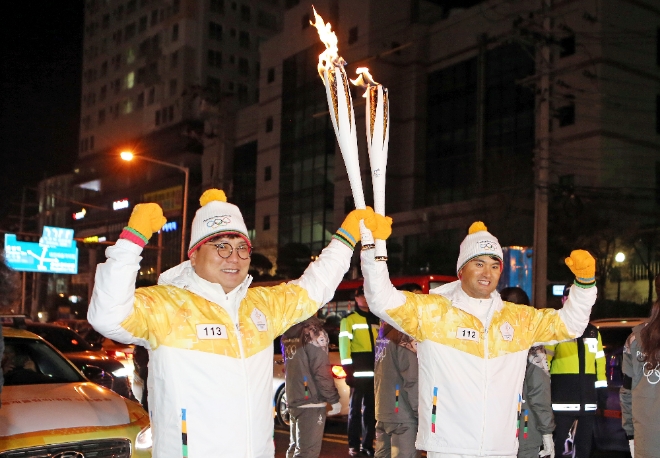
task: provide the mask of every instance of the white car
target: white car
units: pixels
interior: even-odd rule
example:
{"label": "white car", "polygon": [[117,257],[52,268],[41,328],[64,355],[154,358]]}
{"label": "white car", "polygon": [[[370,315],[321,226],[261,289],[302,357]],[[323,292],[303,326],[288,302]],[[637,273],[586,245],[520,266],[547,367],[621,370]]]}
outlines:
{"label": "white car", "polygon": [[97,367],[88,366],[85,371],[89,380],[69,361],[51,345],[39,336],[23,330],[3,328],[5,348],[2,364],[5,382],[2,392],[2,407],[0,411],[0,457],[56,457],[111,456],[119,458],[151,458],[151,434],[148,414],[137,403],[127,399],[102,386],[91,382],[104,376],[104,371]]}
{"label": "white car", "polygon": [[[275,342],[275,351],[273,363],[273,395],[275,410],[275,417],[278,424],[285,426],[289,426],[289,416],[288,407],[286,402],[285,381],[285,366],[278,337]],[[332,371],[336,386],[340,396],[341,411],[333,417],[347,416],[349,409],[350,390],[345,381],[346,375],[340,363],[340,358],[338,349],[335,345],[330,345],[329,359],[332,366]]]}

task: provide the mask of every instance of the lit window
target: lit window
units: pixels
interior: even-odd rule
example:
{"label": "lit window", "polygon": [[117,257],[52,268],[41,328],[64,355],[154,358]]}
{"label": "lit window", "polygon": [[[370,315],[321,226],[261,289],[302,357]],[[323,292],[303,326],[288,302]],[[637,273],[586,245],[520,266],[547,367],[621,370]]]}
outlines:
{"label": "lit window", "polygon": [[133,88],[135,84],[135,72],[130,72],[126,77],[126,88],[129,89]]}

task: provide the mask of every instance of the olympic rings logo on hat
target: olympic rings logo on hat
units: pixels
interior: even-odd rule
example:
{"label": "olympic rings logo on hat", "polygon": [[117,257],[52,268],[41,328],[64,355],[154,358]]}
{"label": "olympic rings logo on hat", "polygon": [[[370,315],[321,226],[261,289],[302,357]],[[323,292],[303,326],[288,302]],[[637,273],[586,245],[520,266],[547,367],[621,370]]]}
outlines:
{"label": "olympic rings logo on hat", "polygon": [[220,215],[222,216],[217,216],[204,220],[205,224],[208,228],[214,229],[223,226],[228,226],[231,222],[231,215]]}
{"label": "olympic rings logo on hat", "polygon": [[494,242],[489,240],[485,240],[483,241],[477,242],[478,246],[482,249],[492,251],[496,251],[497,249],[497,243]]}

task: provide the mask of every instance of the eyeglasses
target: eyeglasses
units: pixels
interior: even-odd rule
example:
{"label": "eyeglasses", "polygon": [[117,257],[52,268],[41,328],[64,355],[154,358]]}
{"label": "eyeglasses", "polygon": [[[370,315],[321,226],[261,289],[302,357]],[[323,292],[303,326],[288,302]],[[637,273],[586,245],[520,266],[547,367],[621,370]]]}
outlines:
{"label": "eyeglasses", "polygon": [[236,249],[239,258],[246,260],[251,257],[252,247],[249,245],[244,243],[234,247],[227,242],[222,242],[218,243],[207,243],[207,244],[215,247],[217,252],[219,256],[225,259],[229,258]]}

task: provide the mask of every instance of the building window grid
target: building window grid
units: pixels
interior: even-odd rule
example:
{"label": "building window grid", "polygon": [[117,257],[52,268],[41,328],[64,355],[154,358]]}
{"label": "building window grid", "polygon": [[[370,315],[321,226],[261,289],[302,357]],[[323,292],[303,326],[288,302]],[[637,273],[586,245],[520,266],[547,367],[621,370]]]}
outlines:
{"label": "building window grid", "polygon": [[524,156],[531,158],[534,144],[534,96],[532,91],[517,85],[514,81],[534,73],[534,64],[528,51],[516,44],[502,46],[487,52],[486,57],[484,128],[484,163],[489,163],[489,172],[483,174],[483,182],[476,183],[476,127],[477,57],[469,59],[429,75],[428,120],[428,150],[426,160],[426,190],[423,205],[431,205],[463,200],[473,197],[480,186],[487,190],[496,191],[504,176],[506,182],[531,184],[532,177],[527,168],[523,170]]}
{"label": "building window grid", "polygon": [[282,126],[282,153],[280,157],[280,200],[278,222],[278,235],[280,247],[293,243],[300,243],[308,246],[313,253],[319,253],[329,241],[334,227],[334,163],[335,139],[329,118],[313,118],[314,113],[327,108],[325,92],[321,85],[316,84],[317,73],[313,64],[317,59],[318,51],[312,47],[284,61],[282,117],[293,121]]}

